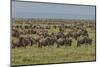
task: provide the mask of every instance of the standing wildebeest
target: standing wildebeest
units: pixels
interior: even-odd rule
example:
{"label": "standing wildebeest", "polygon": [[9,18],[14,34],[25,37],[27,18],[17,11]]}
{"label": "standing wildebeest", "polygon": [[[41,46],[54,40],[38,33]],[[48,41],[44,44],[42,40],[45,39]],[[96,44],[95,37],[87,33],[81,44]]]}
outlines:
{"label": "standing wildebeest", "polygon": [[14,37],[11,42],[13,44],[11,46],[13,47],[11,48],[20,47],[19,40],[19,38],[16,38]]}
{"label": "standing wildebeest", "polygon": [[57,44],[58,49],[59,47],[65,45],[67,48],[67,46],[71,46],[72,44],[72,37],[62,37],[58,39],[57,40],[56,42]]}
{"label": "standing wildebeest", "polygon": [[65,42],[66,46],[71,46],[72,44],[72,37],[66,37]]}
{"label": "standing wildebeest", "polygon": [[66,37],[70,38],[68,37],[73,37],[73,32],[69,32],[66,34]]}
{"label": "standing wildebeest", "polygon": [[65,36],[63,32],[57,32],[59,33],[55,34],[56,38],[58,39],[62,37],[66,37]]}
{"label": "standing wildebeest", "polygon": [[77,38],[81,36],[85,36],[89,37],[88,32],[86,29],[82,29],[76,32],[74,32],[74,35],[73,35],[75,39],[76,41],[77,39]]}
{"label": "standing wildebeest", "polygon": [[18,47],[26,47],[27,46],[26,43],[25,39],[22,37],[18,37],[20,38],[12,39],[12,43],[13,47],[12,45],[13,48]]}
{"label": "standing wildebeest", "polygon": [[54,45],[54,44],[56,41],[56,37],[52,32],[51,36],[50,34],[48,38],[49,42],[48,40],[48,46],[53,45]]}
{"label": "standing wildebeest", "polygon": [[12,39],[12,48],[19,47],[25,47],[29,45],[30,46],[34,45],[33,44],[33,40],[30,38],[18,37],[20,38],[16,38],[16,40]]}
{"label": "standing wildebeest", "polygon": [[80,33],[79,32],[75,32],[73,36],[74,36],[74,37],[76,41],[79,36],[80,38]]}
{"label": "standing wildebeest", "polygon": [[25,39],[25,43],[28,45],[26,46],[30,45],[28,46],[32,46],[34,42],[34,39],[30,37]]}
{"label": "standing wildebeest", "polygon": [[41,47],[42,49],[42,46],[47,46],[54,45],[54,44],[56,40],[56,36],[55,38],[54,34],[53,34],[46,36],[42,36],[38,41],[38,47]]}
{"label": "standing wildebeest", "polygon": [[88,36],[86,37],[90,36],[88,35],[88,31],[86,29],[82,29],[82,33],[80,33],[84,36]]}
{"label": "standing wildebeest", "polygon": [[38,47],[42,48],[42,46],[47,46],[49,41],[49,40],[46,36],[45,38],[43,37],[39,39],[38,43]]}
{"label": "standing wildebeest", "polygon": [[59,47],[64,45],[65,43],[65,38],[62,37],[58,39],[57,40],[56,42],[57,44],[58,49]]}
{"label": "standing wildebeest", "polygon": [[15,37],[19,37],[19,31],[16,29],[12,29],[12,36]]}
{"label": "standing wildebeest", "polygon": [[82,38],[78,38],[77,43],[77,47],[78,47],[82,44],[86,44],[84,45],[90,44],[91,46],[92,42],[92,39],[88,38],[90,37],[84,36]]}

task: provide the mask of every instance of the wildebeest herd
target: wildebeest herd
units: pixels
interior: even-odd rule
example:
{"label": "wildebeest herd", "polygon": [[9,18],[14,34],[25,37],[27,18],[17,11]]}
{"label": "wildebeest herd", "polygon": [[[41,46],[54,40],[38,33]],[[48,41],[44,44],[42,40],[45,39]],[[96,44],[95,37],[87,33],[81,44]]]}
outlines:
{"label": "wildebeest herd", "polygon": [[[65,22],[67,21],[52,20],[51,21],[49,20],[50,21],[44,20],[46,21],[40,20],[36,20],[32,19],[34,20],[14,20],[13,24],[12,22],[11,36],[11,40],[12,48],[18,48],[23,47],[27,48],[25,47],[30,46],[36,45],[39,49],[40,48],[44,47],[49,46],[47,47],[56,45],[58,49],[59,47],[60,49],[60,46],[70,47],[74,44],[72,44],[74,39],[77,43],[77,46],[75,47],[81,47],[79,46],[83,45],[87,46],[92,44],[93,40],[89,34],[88,29],[89,27],[92,31],[94,29],[95,31],[95,23],[90,21],[86,22],[88,21],[83,22],[77,21],[72,22],[72,21]],[[59,21],[59,23],[57,22]],[[39,22],[41,23],[38,23]],[[52,22],[54,23],[51,23]]]}

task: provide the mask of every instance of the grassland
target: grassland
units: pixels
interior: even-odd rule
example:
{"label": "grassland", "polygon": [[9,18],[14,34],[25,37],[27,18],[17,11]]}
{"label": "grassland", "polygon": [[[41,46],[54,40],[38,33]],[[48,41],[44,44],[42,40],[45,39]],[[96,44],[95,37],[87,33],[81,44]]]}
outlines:
{"label": "grassland", "polygon": [[56,43],[54,46],[39,48],[34,44],[32,47],[23,48],[22,46],[22,48],[18,48],[12,49],[12,65],[20,65],[35,64],[40,64],[55,63],[68,62],[83,61],[91,61],[96,60],[95,55],[95,44],[96,46],[95,41],[95,31],[88,29],[90,38],[94,39],[93,40],[93,41],[92,45],[84,46],[83,44],[82,46],[77,48],[76,45],[77,45],[76,40],[73,39],[72,45],[71,47],[67,47],[63,46],[59,48],[56,48]]}

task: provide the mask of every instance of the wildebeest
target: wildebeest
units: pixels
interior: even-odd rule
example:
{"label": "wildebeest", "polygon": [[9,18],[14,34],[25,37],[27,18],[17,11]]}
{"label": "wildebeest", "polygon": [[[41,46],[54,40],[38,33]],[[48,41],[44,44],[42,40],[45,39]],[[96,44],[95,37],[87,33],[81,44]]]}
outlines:
{"label": "wildebeest", "polygon": [[76,41],[77,39],[77,38],[81,36],[85,36],[89,37],[88,33],[86,29],[84,29],[86,30],[82,29],[76,32],[74,32],[73,36],[75,39]]}
{"label": "wildebeest", "polygon": [[73,36],[75,39],[76,41],[79,36],[80,38],[80,33],[76,32],[74,32]]}
{"label": "wildebeest", "polygon": [[73,37],[73,32],[69,32],[66,34],[66,37],[70,38],[68,37]]}
{"label": "wildebeest", "polygon": [[42,46],[47,46],[49,41],[50,40],[46,37],[44,38],[43,36],[40,40],[39,38],[38,45],[38,47],[42,48]]}
{"label": "wildebeest", "polygon": [[[31,24],[32,20],[31,22],[30,20],[29,23],[26,23],[29,21],[23,21],[25,23],[20,22],[20,24],[18,23],[13,25],[15,26],[12,26],[12,37],[14,37],[18,38],[18,40],[14,40],[17,42],[12,41],[12,44],[16,44],[11,46],[14,47],[21,47],[32,46],[34,44],[38,45],[38,47],[48,46],[52,45],[53,46],[54,44],[58,46],[59,47],[64,45],[65,46],[71,46],[72,44],[73,39],[75,38],[75,41],[77,41],[77,44],[75,45],[80,46],[81,44],[85,44],[89,43],[87,44],[91,43],[92,39],[88,38],[90,37],[89,35],[90,31],[89,30],[88,28],[91,28],[93,25],[94,27],[94,22],[90,27],[89,26],[87,29],[86,24],[78,22],[77,21],[74,23],[67,22],[65,21],[67,23],[59,23],[61,22],[57,23],[59,22],[51,23],[50,21],[50,24],[46,21],[48,23],[44,24],[46,22],[42,21],[43,23],[39,23],[42,22],[40,21],[37,23],[38,20],[37,20],[33,21],[34,23],[35,21],[34,25],[32,22]],[[26,36],[24,37],[20,37],[20,35]],[[78,39],[82,36],[84,38],[80,39]],[[30,37],[25,37],[27,36],[32,36]],[[42,36],[43,38],[40,37]]]}
{"label": "wildebeest", "polygon": [[33,45],[33,39],[29,38],[20,37],[18,38],[14,39],[16,40],[12,39],[12,48],[18,47],[22,47],[31,46]]}
{"label": "wildebeest", "polygon": [[65,38],[62,37],[58,39],[57,40],[56,42],[57,44],[58,49],[59,47],[64,45],[65,43]]}
{"label": "wildebeest", "polygon": [[71,46],[72,44],[72,38],[70,37],[63,37],[65,38],[62,37],[56,40],[58,41],[56,41],[58,49],[60,46],[64,46],[64,44],[67,48],[67,46]]}
{"label": "wildebeest", "polygon": [[86,29],[82,29],[82,33],[80,33],[84,36],[88,36],[86,37],[90,36],[88,35],[88,31]]}
{"label": "wildebeest", "polygon": [[54,44],[56,40],[55,36],[51,34],[52,35],[45,36],[47,37],[43,36],[38,40],[38,47],[41,47],[42,49],[42,46],[47,46],[54,45]]}
{"label": "wildebeest", "polygon": [[52,45],[53,46],[55,42],[56,44],[56,39],[55,35],[51,34],[51,36],[50,34],[48,38],[49,42],[48,40],[48,46]]}
{"label": "wildebeest", "polygon": [[67,37],[65,40],[66,47],[67,46],[71,46],[72,44],[72,37]]}
{"label": "wildebeest", "polygon": [[56,38],[58,39],[62,37],[66,37],[65,36],[63,32],[59,32],[55,34]]}
{"label": "wildebeest", "polygon": [[92,39],[86,36],[81,37],[83,38],[78,38],[77,43],[77,47],[81,46],[81,44],[88,45],[88,44],[91,45],[92,43]]}
{"label": "wildebeest", "polygon": [[16,29],[12,29],[12,36],[15,37],[19,37],[19,31]]}
{"label": "wildebeest", "polygon": [[12,48],[19,47],[20,47],[19,40],[19,38],[14,38],[11,40],[11,44]]}

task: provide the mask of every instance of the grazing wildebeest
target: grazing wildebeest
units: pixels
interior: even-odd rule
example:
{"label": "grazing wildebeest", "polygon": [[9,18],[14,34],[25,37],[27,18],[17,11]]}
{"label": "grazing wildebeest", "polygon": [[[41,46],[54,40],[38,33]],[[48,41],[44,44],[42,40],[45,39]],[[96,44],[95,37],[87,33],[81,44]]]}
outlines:
{"label": "grazing wildebeest", "polygon": [[78,47],[82,44],[89,45],[87,44],[91,45],[92,43],[92,39],[86,36],[82,36],[84,37],[78,38],[77,43],[77,47]]}

